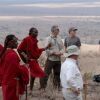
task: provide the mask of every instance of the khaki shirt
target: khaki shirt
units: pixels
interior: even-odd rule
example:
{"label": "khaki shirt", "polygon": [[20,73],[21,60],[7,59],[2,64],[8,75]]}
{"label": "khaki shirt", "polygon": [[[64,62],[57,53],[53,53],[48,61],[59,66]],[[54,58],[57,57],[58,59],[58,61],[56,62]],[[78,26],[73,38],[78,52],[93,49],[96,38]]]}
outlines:
{"label": "khaki shirt", "polygon": [[60,37],[59,36],[55,37],[52,35],[48,37],[48,44],[52,45],[51,46],[50,48],[46,50],[47,55],[49,60],[54,61],[61,61],[61,57],[54,55],[52,55],[54,52],[59,53],[59,52],[62,53],[64,52],[64,48],[63,43]]}

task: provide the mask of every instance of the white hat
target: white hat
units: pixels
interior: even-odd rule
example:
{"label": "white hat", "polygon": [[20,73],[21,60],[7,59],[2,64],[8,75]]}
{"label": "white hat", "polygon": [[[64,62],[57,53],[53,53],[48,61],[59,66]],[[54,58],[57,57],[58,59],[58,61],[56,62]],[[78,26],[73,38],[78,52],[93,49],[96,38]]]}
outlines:
{"label": "white hat", "polygon": [[74,45],[70,46],[67,48],[67,54],[66,52],[65,56],[68,57],[72,55],[79,55],[80,53],[80,51],[78,47]]}

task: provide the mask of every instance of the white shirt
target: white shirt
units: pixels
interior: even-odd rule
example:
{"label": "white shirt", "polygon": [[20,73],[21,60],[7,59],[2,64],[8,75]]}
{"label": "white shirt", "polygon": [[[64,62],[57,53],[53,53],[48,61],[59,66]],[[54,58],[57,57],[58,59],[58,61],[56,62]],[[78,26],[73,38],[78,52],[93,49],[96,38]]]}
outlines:
{"label": "white shirt", "polygon": [[82,76],[80,72],[76,63],[76,60],[69,58],[67,58],[65,62],[62,64],[61,69],[60,77],[61,81],[61,84],[63,88],[73,88],[73,87],[77,89],[80,88],[78,89],[83,89],[83,83]]}

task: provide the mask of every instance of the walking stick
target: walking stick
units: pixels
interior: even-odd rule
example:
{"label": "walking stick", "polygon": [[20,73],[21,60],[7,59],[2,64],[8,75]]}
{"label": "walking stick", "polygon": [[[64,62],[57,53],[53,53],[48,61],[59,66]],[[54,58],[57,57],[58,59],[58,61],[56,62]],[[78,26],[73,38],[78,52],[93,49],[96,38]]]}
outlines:
{"label": "walking stick", "polygon": [[14,78],[17,80],[16,92],[16,95],[19,99],[20,100],[19,93],[19,79],[18,78]]}
{"label": "walking stick", "polygon": [[85,73],[84,76],[84,83],[85,81],[84,88],[84,100],[87,100],[87,73]]}
{"label": "walking stick", "polygon": [[26,87],[26,100],[28,100],[27,93],[27,84]]}

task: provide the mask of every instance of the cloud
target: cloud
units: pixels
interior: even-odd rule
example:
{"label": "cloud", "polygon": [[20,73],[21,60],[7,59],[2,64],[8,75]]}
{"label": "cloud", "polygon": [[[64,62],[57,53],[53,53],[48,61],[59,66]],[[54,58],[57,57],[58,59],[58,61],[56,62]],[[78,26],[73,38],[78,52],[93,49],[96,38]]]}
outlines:
{"label": "cloud", "polygon": [[85,2],[81,3],[44,3],[30,4],[19,4],[9,5],[7,6],[20,7],[35,7],[48,8],[72,8],[70,7],[75,8],[87,8],[100,7],[100,2],[90,2],[92,3],[88,2]]}

